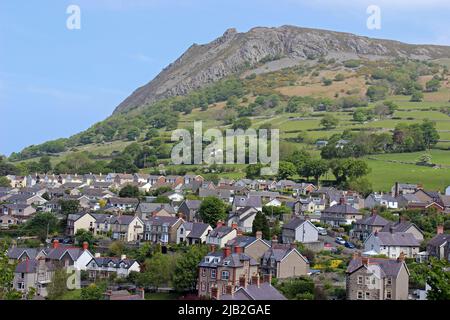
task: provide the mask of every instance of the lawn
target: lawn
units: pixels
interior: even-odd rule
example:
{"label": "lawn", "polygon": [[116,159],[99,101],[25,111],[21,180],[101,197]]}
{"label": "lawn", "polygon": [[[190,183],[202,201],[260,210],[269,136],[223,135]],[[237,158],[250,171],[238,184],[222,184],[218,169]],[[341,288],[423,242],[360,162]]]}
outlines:
{"label": "lawn", "polygon": [[[416,162],[420,157],[422,155],[426,153],[430,154],[432,157],[431,162],[435,164],[446,165],[450,166],[450,151],[438,150],[431,150],[430,152],[426,152],[402,153],[389,154],[375,155],[369,157],[374,158],[382,160],[393,160],[409,162]],[[450,185],[450,180],[449,183]]]}

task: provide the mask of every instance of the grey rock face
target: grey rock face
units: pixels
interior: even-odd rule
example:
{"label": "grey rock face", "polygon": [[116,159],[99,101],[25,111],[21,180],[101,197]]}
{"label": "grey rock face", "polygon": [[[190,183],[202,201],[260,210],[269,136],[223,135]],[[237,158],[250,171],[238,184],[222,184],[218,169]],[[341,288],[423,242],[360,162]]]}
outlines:
{"label": "grey rock face", "polygon": [[245,33],[239,33],[234,29],[228,29],[222,36],[207,44],[201,45],[194,44],[181,56],[174,62],[161,71],[152,81],[136,90],[115,109],[114,113],[119,113],[172,96],[183,95],[233,74],[256,67],[262,61],[278,59],[277,68],[292,66],[293,61],[301,61],[311,57],[317,57],[322,56],[345,60],[349,57],[370,57],[371,59],[391,57],[408,57],[416,59],[433,59],[445,57],[450,57],[450,47],[425,45],[412,45],[390,40],[373,39],[346,33],[286,26],[276,28],[256,27]]}

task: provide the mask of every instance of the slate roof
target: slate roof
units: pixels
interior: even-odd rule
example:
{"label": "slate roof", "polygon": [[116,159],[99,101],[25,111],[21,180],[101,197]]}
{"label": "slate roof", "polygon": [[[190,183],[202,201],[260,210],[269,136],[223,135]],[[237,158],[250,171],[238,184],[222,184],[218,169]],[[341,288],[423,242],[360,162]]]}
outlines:
{"label": "slate roof", "polygon": [[249,284],[246,288],[240,287],[236,290],[233,296],[225,294],[220,296],[220,300],[287,300],[287,298],[282,295],[277,289],[268,283],[264,282],[265,283],[261,283],[259,287],[257,285]]}
{"label": "slate roof", "polygon": [[[285,247],[279,246],[275,246],[277,247],[273,247],[267,251],[266,251],[262,257],[263,260],[269,260],[273,258],[274,260],[278,262],[280,261],[294,250],[287,246]],[[300,254],[300,255],[305,261],[305,262],[309,263],[307,259],[307,258]]]}
{"label": "slate roof", "polygon": [[420,245],[419,241],[415,238],[413,234],[409,233],[401,232],[394,233],[388,232],[376,232],[378,233],[374,234],[379,239],[380,243],[380,245],[395,246],[406,246],[417,247]]}
{"label": "slate roof", "polygon": [[299,226],[305,222],[306,221],[298,217],[294,217],[293,219],[288,222],[289,223],[284,224],[282,228],[285,229],[296,230]]}
{"label": "slate roof", "polygon": [[336,204],[324,210],[324,213],[330,214],[360,214],[359,211],[350,205],[348,204]]}
{"label": "slate roof", "polygon": [[118,223],[121,225],[129,225],[135,218],[135,216],[133,215],[122,215],[120,216],[112,217],[110,221],[111,224]]}
{"label": "slate roof", "polygon": [[139,210],[143,213],[151,213],[163,209],[172,214],[175,214],[175,210],[174,209],[170,204],[166,203],[155,203],[147,202],[143,202],[139,204],[138,209]]}
{"label": "slate roof", "polygon": [[10,259],[20,259],[25,252],[29,259],[35,259],[38,254],[42,249],[34,248],[15,247],[13,248],[8,249],[7,256]]}
{"label": "slate roof", "polygon": [[446,243],[446,242],[450,241],[450,234],[439,234],[430,239],[427,245],[430,245],[435,247],[439,247]]}
{"label": "slate roof", "polygon": [[400,222],[390,222],[381,229],[382,232],[390,232],[392,227],[392,231],[395,232],[406,232],[411,226],[415,226],[421,233],[422,231],[412,223],[408,221],[402,221]]}
{"label": "slate roof", "polygon": [[197,239],[201,237],[210,225],[203,223],[192,223],[191,230],[191,231],[187,237],[188,238],[195,238]]}
{"label": "slate roof", "polygon": [[206,262],[204,258],[199,264],[198,267],[215,267],[224,266],[236,268],[244,266],[243,262],[248,261],[251,266],[255,266],[259,263],[251,257],[244,253],[232,253],[227,257],[223,257],[223,252],[214,252],[206,255],[205,257],[220,257],[219,262],[215,262],[212,258],[210,262]]}
{"label": "slate roof", "polygon": [[247,196],[249,197],[241,196],[236,196],[234,199],[234,205],[238,207],[261,207],[262,205],[262,201],[260,196]]}
{"label": "slate roof", "polygon": [[[380,268],[384,276],[388,276],[397,277],[398,274],[404,262],[400,261],[396,259],[374,258],[367,258],[368,264],[369,265],[375,264],[380,266]],[[347,273],[352,273],[357,270],[363,265],[363,261],[361,257],[356,257],[351,260],[347,269]]]}
{"label": "slate roof", "polygon": [[122,262],[125,263],[125,267],[123,268],[127,269],[131,267],[136,261],[137,260],[131,259],[121,259],[117,257],[95,257],[88,263],[91,263],[93,259],[99,267],[110,267],[109,264],[111,261],[114,265],[112,266],[115,268],[120,268],[120,265]]}
{"label": "slate roof", "polygon": [[[25,260],[21,262],[17,265],[15,269],[15,273],[36,273],[37,269],[39,265],[39,260],[32,259],[34,260]],[[50,262],[46,262],[46,267],[47,265],[48,270],[55,270],[55,266]]]}
{"label": "slate roof", "polygon": [[146,220],[153,225],[167,225],[171,226],[175,224],[180,218],[176,217],[158,216],[154,216],[156,217],[151,217]]}
{"label": "slate roof", "polygon": [[377,214],[372,214],[370,215],[357,221],[354,223],[360,225],[379,226],[385,226],[390,223],[389,222],[389,221]]}
{"label": "slate roof", "polygon": [[[256,241],[257,238],[252,236],[247,236],[241,235],[239,236],[238,236],[233,239],[229,240],[226,244],[228,246],[238,246],[244,248],[255,241]],[[270,243],[267,241],[265,240],[261,240],[263,241],[270,246]]]}
{"label": "slate roof", "polygon": [[230,233],[233,229],[233,228],[226,226],[220,226],[222,227],[217,227],[211,231],[212,232],[208,235],[211,237],[218,237],[220,238]]}
{"label": "slate roof", "polygon": [[185,202],[184,202],[189,209],[195,210],[199,209],[202,202],[201,200],[185,200]]}
{"label": "slate roof", "polygon": [[67,252],[71,258],[75,261],[79,258],[84,251],[82,248],[75,247],[71,246],[66,246],[62,244],[58,244],[60,245],[56,248],[50,248],[46,249],[47,254],[45,258],[52,260],[60,260]]}

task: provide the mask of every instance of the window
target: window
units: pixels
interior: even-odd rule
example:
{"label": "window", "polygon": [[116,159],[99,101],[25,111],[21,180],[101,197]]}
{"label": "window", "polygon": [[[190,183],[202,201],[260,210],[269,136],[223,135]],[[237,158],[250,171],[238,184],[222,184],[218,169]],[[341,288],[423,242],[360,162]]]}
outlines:
{"label": "window", "polygon": [[389,277],[387,279],[387,285],[391,285],[392,283],[392,279],[393,278]]}
{"label": "window", "polygon": [[18,285],[18,289],[24,289],[25,288],[24,283],[25,282],[19,282]]}
{"label": "window", "polygon": [[229,278],[229,271],[222,271],[221,275],[221,279],[224,280],[228,280]]}
{"label": "window", "polygon": [[183,228],[180,228],[180,234],[183,234],[184,230]]}
{"label": "window", "polygon": [[211,269],[211,278],[216,278],[216,270],[215,269]]}
{"label": "window", "polygon": [[363,277],[362,276],[358,276],[357,280],[357,284],[362,284],[363,282]]}
{"label": "window", "polygon": [[206,290],[206,286],[205,282],[201,282],[201,290],[204,291]]}
{"label": "window", "polygon": [[386,299],[390,300],[392,298],[392,294],[390,290],[387,290],[386,293]]}
{"label": "window", "polygon": [[366,300],[370,300],[370,292],[365,292],[365,298]]}
{"label": "window", "polygon": [[206,275],[206,269],[204,268],[202,268],[202,276],[205,277]]}
{"label": "window", "polygon": [[361,300],[362,298],[363,300],[363,292],[361,291],[357,291],[357,299]]}

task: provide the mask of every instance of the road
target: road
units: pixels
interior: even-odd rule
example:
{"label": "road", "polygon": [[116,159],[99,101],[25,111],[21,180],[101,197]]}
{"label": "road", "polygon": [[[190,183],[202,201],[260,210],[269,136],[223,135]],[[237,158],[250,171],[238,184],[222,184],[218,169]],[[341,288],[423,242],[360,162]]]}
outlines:
{"label": "road", "polygon": [[[319,239],[323,241],[325,242],[323,243],[330,243],[332,246],[333,247],[337,248],[339,246],[343,246],[336,243],[334,238],[328,235],[324,236],[321,236],[320,234]],[[344,247],[343,251],[344,254],[352,255],[355,252],[361,251],[357,249],[352,249]]]}

